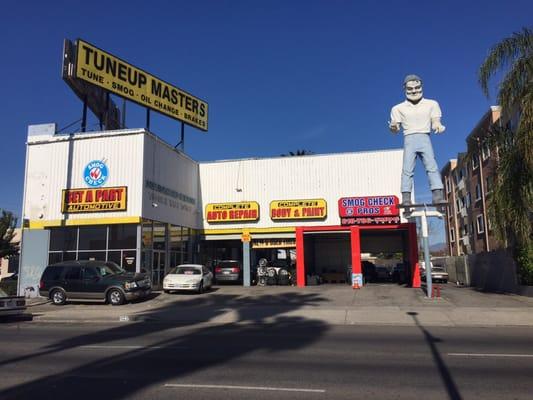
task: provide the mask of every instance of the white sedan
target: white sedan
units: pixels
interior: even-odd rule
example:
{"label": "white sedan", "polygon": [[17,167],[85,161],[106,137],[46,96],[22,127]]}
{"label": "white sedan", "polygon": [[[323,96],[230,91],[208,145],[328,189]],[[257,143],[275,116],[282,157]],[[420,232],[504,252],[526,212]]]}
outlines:
{"label": "white sedan", "polygon": [[169,293],[171,291],[185,290],[190,291],[195,291],[198,293],[202,293],[203,291],[212,287],[213,279],[213,273],[206,267],[199,264],[183,264],[171,269],[165,277],[163,281],[163,289],[165,293]]}

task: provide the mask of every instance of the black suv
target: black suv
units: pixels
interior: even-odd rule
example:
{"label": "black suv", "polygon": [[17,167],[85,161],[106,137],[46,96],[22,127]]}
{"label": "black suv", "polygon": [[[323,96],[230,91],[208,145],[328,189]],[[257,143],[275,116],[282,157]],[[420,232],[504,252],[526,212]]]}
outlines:
{"label": "black suv", "polygon": [[51,299],[54,305],[62,305],[69,299],[87,299],[104,300],[113,305],[119,305],[130,300],[144,297],[151,293],[151,282],[147,275],[143,273],[136,274],[127,272],[112,262],[79,260],[77,261],[67,261],[47,266],[42,275],[39,286],[40,295]]}

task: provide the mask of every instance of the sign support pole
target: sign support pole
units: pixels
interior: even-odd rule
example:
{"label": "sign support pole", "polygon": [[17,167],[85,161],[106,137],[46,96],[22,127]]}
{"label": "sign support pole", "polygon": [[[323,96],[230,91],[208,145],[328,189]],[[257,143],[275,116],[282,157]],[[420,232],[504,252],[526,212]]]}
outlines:
{"label": "sign support pole", "polygon": [[87,122],[87,99],[85,96],[84,100],[83,105],[82,119],[81,132],[86,132]]}
{"label": "sign support pole", "polygon": [[149,131],[150,129],[150,109],[147,108],[146,117],[146,130]]}
{"label": "sign support pole", "polygon": [[124,97],[122,105],[122,119],[121,126],[122,124],[122,129],[125,129],[126,127],[126,100]]}
{"label": "sign support pole", "polygon": [[184,143],[185,129],[185,125],[183,121],[181,123],[181,139],[180,141],[181,145],[181,149],[184,153]]}

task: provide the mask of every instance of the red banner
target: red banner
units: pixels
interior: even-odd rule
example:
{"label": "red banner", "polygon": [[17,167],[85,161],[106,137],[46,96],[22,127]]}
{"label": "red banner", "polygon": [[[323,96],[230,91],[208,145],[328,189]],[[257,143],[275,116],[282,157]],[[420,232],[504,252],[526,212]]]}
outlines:
{"label": "red banner", "polygon": [[397,216],[399,215],[399,211],[398,207],[399,201],[398,197],[393,195],[388,195],[384,196],[374,196],[352,197],[342,198],[338,200],[339,214],[341,218],[346,217],[350,218],[361,217],[386,217]]}

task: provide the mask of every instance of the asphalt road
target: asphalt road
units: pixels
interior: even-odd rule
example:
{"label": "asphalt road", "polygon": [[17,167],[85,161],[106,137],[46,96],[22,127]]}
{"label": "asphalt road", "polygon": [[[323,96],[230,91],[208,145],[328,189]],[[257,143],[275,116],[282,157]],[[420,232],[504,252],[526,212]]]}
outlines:
{"label": "asphalt road", "polygon": [[199,399],[416,399],[531,399],[533,395],[533,328],[487,328],[368,326],[330,326],[311,319],[279,318],[274,324],[176,326],[157,323],[118,323],[106,325],[84,324],[52,324],[29,322],[0,324],[0,399]]}

